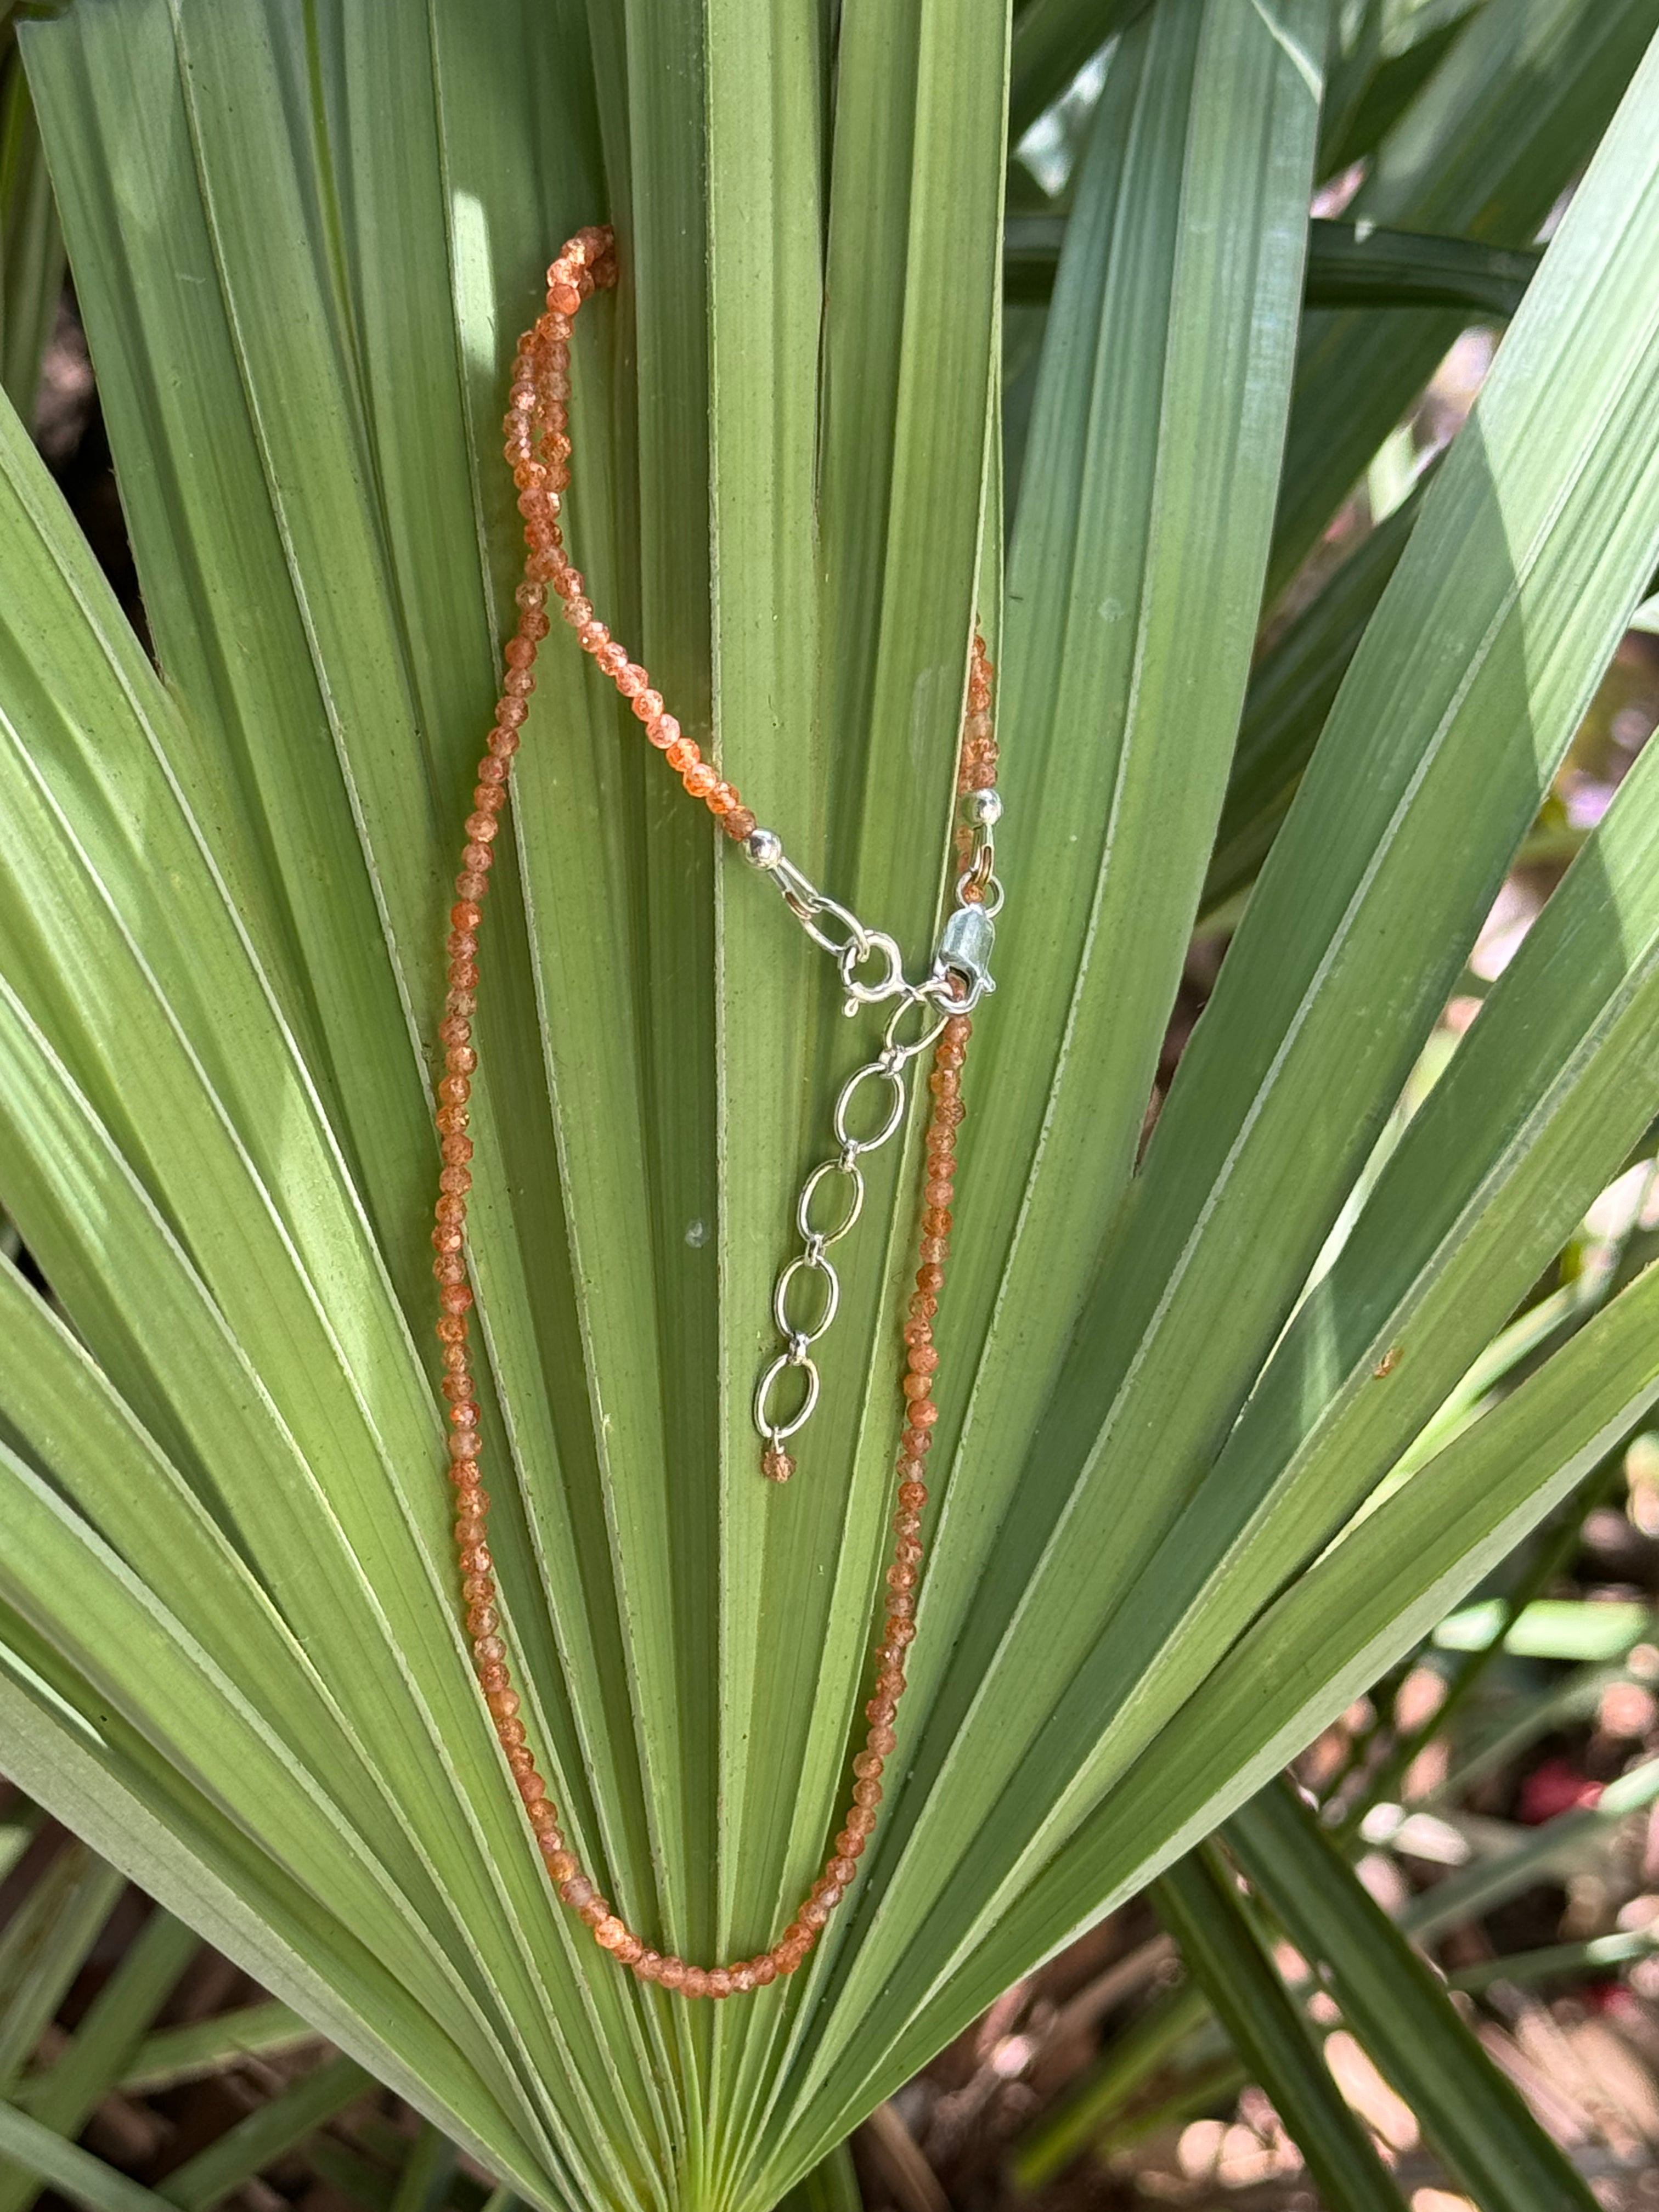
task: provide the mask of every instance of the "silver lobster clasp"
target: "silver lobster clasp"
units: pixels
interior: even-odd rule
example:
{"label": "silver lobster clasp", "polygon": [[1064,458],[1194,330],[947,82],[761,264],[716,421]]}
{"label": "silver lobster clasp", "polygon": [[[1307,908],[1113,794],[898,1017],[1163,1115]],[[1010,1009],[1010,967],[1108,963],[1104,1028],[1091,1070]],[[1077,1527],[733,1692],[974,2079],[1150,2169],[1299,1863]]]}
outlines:
{"label": "silver lobster clasp", "polygon": [[942,981],[953,976],[967,987],[964,994],[951,999],[952,1011],[967,1011],[985,994],[996,989],[988,969],[995,936],[994,920],[983,903],[975,902],[956,907],[945,924],[935,957],[934,973]]}

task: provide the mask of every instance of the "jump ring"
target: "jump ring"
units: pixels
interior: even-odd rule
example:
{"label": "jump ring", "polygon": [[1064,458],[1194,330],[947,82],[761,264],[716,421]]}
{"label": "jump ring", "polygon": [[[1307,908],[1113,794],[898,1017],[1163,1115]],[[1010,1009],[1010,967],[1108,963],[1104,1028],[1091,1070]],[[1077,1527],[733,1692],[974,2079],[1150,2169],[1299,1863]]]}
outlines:
{"label": "jump ring", "polygon": [[[972,902],[982,904],[988,918],[994,918],[1001,909],[1004,901],[1004,890],[999,878],[991,873],[978,887],[982,894],[981,900]],[[957,878],[956,896],[957,905],[964,904],[969,887],[975,884],[976,869],[970,867],[961,873]]]}

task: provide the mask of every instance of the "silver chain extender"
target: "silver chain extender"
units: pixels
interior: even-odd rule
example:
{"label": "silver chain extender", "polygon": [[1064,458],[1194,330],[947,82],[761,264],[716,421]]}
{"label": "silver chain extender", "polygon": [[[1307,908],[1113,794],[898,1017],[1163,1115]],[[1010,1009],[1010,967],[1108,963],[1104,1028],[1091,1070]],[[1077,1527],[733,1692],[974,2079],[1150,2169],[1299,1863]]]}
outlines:
{"label": "silver chain extender", "polygon": [[[811,1170],[799,1194],[795,1220],[803,1249],[786,1262],[775,1282],[772,1311],[784,1347],[759,1377],[753,1403],[754,1425],[767,1447],[765,1469],[775,1480],[786,1480],[793,1464],[782,1448],[809,1420],[818,1401],[821,1378],[811,1350],[836,1319],[841,1282],[827,1251],[850,1232],[862,1212],[866,1188],[860,1158],[886,1144],[903,1124],[908,1106],[909,1064],[933,1045],[951,1016],[968,1012],[995,986],[988,969],[1002,891],[994,872],[994,830],[1003,811],[998,792],[985,788],[966,793],[962,805],[975,838],[927,975],[914,985],[904,975],[902,951],[891,936],[866,927],[854,913],[818,890],[787,855],[775,832],[758,827],[744,840],[745,855],[755,868],[769,875],[791,913],[812,939],[835,960],[847,994],[843,1012],[851,1017],[863,1005],[896,1000],[886,1023],[881,1051],[849,1077],[837,1097],[831,1123],[840,1151]],[[848,1124],[862,1085],[886,1084],[885,1115],[874,1134],[855,1137]],[[818,1310],[809,1324],[789,1312],[792,1290],[803,1273],[820,1277]],[[770,1411],[772,1395],[791,1369],[803,1374],[805,1395],[795,1413],[784,1419]],[[814,1225],[814,1208],[821,1189],[832,1176],[842,1178],[844,1199],[828,1224]],[[907,1038],[900,1033],[911,1015],[920,1015],[917,1034]]]}

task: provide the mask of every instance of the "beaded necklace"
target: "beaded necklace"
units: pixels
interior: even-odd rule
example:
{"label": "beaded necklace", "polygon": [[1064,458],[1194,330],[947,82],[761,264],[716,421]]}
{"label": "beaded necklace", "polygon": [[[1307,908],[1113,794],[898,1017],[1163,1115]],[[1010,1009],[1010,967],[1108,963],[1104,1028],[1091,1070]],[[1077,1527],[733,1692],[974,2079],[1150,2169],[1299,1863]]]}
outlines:
{"label": "beaded necklace", "polygon": [[[958,831],[957,896],[929,975],[918,986],[905,981],[899,947],[815,888],[670,714],[649,678],[598,618],[564,548],[557,517],[570,475],[568,333],[582,301],[617,281],[612,232],[599,226],[578,232],[549,269],[546,311],[519,342],[504,432],[528,550],[516,631],[505,647],[506,676],[474,788],[447,942],[448,987],[439,1034],[446,1052],[435,1115],[443,1162],[434,1232],[456,1544],[465,1620],[481,1689],[552,1883],[604,1948],[642,1979],[687,1996],[720,1998],[760,1988],[798,1970],[853,1881],[875,1821],[915,1626],[926,1457],[939,1412],[933,1394],[939,1359],[932,1335],[949,1249],[960,1091],[973,1004],[993,986],[987,969],[1000,897],[991,831],[1000,815],[989,669],[983,638],[975,632],[957,774],[964,820]],[[893,1553],[864,1747],[854,1757],[852,1799],[823,1869],[780,1939],[761,1955],[704,1969],[653,1948],[611,1910],[569,1848],[528,1744],[501,1632],[487,1530],[489,1497],[480,1485],[481,1416],[470,1364],[465,1228],[472,1146],[467,1133],[483,902],[540,639],[547,634],[549,586],[580,644],[629,702],[650,743],[782,896],[790,912],[838,964],[850,1014],[860,1005],[895,1000],[880,1054],[843,1086],[832,1120],[839,1151],[806,1179],[796,1210],[802,1247],[777,1279],[773,1312],[785,1346],[759,1380],[753,1407],[765,1477],[787,1481],[795,1465],[785,1445],[811,1415],[819,1390],[811,1348],[833,1321],[840,1289],[827,1249],[851,1230],[864,1202],[861,1156],[889,1140],[906,1115],[908,1065],[932,1048],[918,1267],[902,1333],[907,1349]],[[867,1082],[888,1086],[883,1126],[863,1138],[850,1131],[857,1093]],[[790,1316],[793,1285],[803,1273],[818,1276],[818,1313],[810,1328]],[[828,1229],[813,1225],[817,1195],[831,1175],[843,1178],[841,1218]],[[794,1370],[805,1392],[793,1415],[775,1413],[772,1400]]]}

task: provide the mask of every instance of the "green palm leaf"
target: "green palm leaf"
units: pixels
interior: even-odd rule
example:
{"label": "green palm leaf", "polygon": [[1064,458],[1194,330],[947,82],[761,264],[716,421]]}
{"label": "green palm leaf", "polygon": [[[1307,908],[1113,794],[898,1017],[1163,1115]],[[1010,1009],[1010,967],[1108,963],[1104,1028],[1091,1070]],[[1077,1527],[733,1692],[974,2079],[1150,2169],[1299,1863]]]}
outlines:
{"label": "green palm leaf", "polygon": [[1400,2212],[1405,2202],[1363,2124],[1345,2102],[1322,2060],[1317,2033],[1276,1972],[1263,1936],[1238,1895],[1229,1869],[1211,1847],[1182,1860],[1162,1878],[1155,1893],[1160,1917],[1178,1939],[1185,1967],[1214,2006],[1233,2044],[1270,2094],[1322,2192],[1331,2203],[1360,2212]]}
{"label": "green palm leaf", "polygon": [[33,421],[44,352],[55,320],[65,269],[63,240],[27,85],[6,17],[0,15],[0,387],[26,422]]}
{"label": "green palm leaf", "polygon": [[1443,1987],[1358,1881],[1312,1815],[1287,1785],[1267,1790],[1229,1824],[1226,1838],[1245,1870],[1341,2006],[1346,2019],[1411,2104],[1456,2177],[1496,2212],[1544,2212],[1544,2208],[1576,2204],[1585,2211],[1597,2201],[1499,2069],[1471,2052],[1470,2038]]}
{"label": "green palm leaf", "polygon": [[[1348,212],[1370,222],[1472,235],[1495,246],[1525,246],[1534,239],[1611,112],[1659,21],[1652,0],[1487,0],[1462,27],[1443,64],[1382,139]],[[1304,330],[1269,586],[1276,595],[1458,332],[1462,318],[1453,311],[1402,311],[1391,314],[1322,313]]]}
{"label": "green palm leaf", "polygon": [[[149,666],[13,419],[0,425],[0,1186],[58,1309],[1,1273],[0,1753],[10,1771],[533,2201],[762,2208],[774,2203],[992,1991],[1234,1808],[1659,1392],[1645,1277],[1471,1430],[1395,1472],[1640,1132],[1655,1091],[1658,772],[1644,763],[1305,1301],[1311,1272],[1659,552],[1659,58],[1650,57],[1529,288],[1469,432],[1320,646],[1327,669],[1288,744],[1311,764],[1138,1169],[1165,1020],[1216,843],[1280,503],[1328,10],[1322,0],[1163,0],[1111,48],[1048,315],[1004,604],[995,365],[1009,23],[992,1],[826,11],[112,2],[27,27],[25,43],[162,672]],[[549,250],[580,222],[615,222],[628,280],[576,340],[574,547],[607,617],[803,863],[915,963],[944,887],[969,623],[998,640],[1009,805],[1003,990],[987,1010],[969,1088],[933,1468],[940,1503],[901,1755],[850,1905],[787,1987],[691,2009],[620,1977],[550,1895],[465,1662],[452,1596],[422,1217],[436,1165],[426,1121],[443,908],[514,574],[510,489],[491,455],[511,336],[533,313]],[[619,1911],[698,1957],[769,1942],[822,1856],[860,1698],[894,1432],[912,1177],[874,1173],[800,1476],[786,1492],[759,1481],[747,1422],[786,1226],[856,1048],[817,954],[641,759],[629,716],[549,641],[487,927],[472,1257],[488,1370],[493,1536],[526,1717],[573,1832]],[[1635,63],[1637,9],[1557,135],[1582,155]]]}

